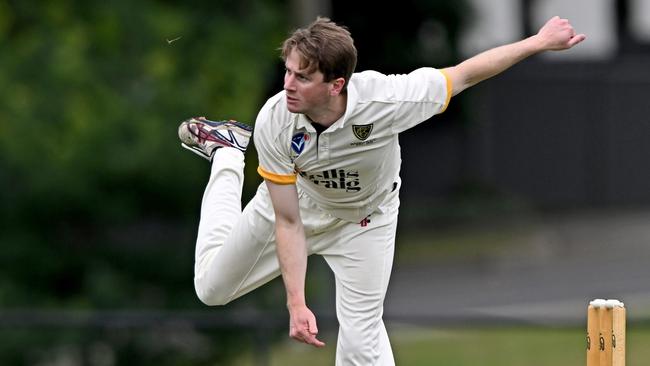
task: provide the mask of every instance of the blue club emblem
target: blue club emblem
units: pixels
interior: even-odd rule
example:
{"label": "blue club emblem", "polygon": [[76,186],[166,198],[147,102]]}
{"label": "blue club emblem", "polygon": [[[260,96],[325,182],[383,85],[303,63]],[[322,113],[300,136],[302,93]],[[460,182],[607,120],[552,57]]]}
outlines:
{"label": "blue club emblem", "polygon": [[310,137],[308,133],[301,132],[296,134],[292,137],[291,147],[294,152],[298,155],[302,153],[307,143],[310,139]]}

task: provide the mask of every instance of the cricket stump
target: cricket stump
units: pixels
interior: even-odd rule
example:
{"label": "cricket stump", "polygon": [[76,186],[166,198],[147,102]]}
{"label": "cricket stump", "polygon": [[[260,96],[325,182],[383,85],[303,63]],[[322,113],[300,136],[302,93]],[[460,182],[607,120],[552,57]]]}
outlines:
{"label": "cricket stump", "polygon": [[617,300],[613,300],[595,299],[589,303],[587,314],[587,366],[625,366],[625,345],[626,311],[623,303]]}

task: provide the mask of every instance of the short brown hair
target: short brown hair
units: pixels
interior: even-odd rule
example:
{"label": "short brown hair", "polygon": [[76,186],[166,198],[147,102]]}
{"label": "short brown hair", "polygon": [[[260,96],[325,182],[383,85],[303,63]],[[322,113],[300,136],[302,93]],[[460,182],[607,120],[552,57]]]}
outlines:
{"label": "short brown hair", "polygon": [[301,55],[301,67],[311,73],[317,70],[323,73],[325,82],[341,77],[345,79],[345,89],[356,66],[357,60],[357,51],[349,31],[345,27],[338,25],[327,18],[319,17],[306,28],[295,30],[291,36],[285,40],[281,49],[281,57],[285,62],[291,51],[295,50]]}

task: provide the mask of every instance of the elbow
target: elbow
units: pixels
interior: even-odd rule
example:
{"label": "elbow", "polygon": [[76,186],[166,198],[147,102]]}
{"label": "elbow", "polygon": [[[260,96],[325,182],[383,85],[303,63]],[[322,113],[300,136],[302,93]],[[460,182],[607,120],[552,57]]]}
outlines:
{"label": "elbow", "polygon": [[275,229],[276,235],[276,241],[277,245],[281,245],[291,238],[304,237],[304,230],[302,222],[299,216],[297,217],[286,217],[280,218],[276,217]]}
{"label": "elbow", "polygon": [[275,215],[276,215],[275,222],[276,229],[285,229],[294,230],[299,227],[303,225],[299,214],[294,214],[286,215],[276,212]]}
{"label": "elbow", "polygon": [[477,84],[480,80],[477,79],[462,73],[460,73],[453,81],[452,96],[458,95],[463,91]]}
{"label": "elbow", "polygon": [[463,91],[474,85],[475,85],[479,82],[473,82],[468,80],[464,80],[454,85],[452,92],[452,96],[455,96],[459,94]]}

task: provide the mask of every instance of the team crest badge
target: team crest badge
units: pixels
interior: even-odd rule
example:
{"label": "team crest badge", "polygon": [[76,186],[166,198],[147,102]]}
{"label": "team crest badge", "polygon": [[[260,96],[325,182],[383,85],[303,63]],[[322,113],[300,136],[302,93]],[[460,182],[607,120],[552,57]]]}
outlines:
{"label": "team crest badge", "polygon": [[295,155],[300,155],[303,151],[307,143],[310,139],[310,138],[309,134],[302,132],[296,134],[292,137],[291,146],[292,150],[297,154]]}
{"label": "team crest badge", "polygon": [[373,124],[368,124],[364,125],[352,125],[353,135],[354,133],[355,137],[362,141],[366,140],[370,135],[373,129]]}

